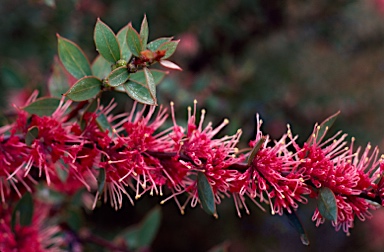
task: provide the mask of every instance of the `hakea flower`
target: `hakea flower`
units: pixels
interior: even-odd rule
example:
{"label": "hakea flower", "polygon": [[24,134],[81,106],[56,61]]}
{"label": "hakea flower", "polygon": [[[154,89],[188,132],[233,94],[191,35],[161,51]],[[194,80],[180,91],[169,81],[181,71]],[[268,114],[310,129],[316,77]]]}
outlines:
{"label": "hakea flower", "polygon": [[[294,142],[289,129],[288,133],[283,135],[279,141],[275,142],[273,146],[268,145],[270,141],[269,136],[263,136],[261,129],[262,122],[257,114],[256,140],[249,142],[252,148],[261,141],[262,144],[250,163],[249,168],[237,178],[237,186],[240,190],[240,195],[247,195],[252,199],[259,198],[260,202],[266,202],[270,204],[272,214],[277,214],[282,215],[285,209],[289,213],[298,208],[298,202],[306,204],[307,200],[303,195],[310,193],[304,181],[303,169],[299,169],[300,162],[296,160],[295,155],[286,149]],[[286,142],[290,136],[292,141]],[[248,152],[248,158],[252,158]]]}
{"label": "hakea flower", "polygon": [[[66,117],[65,112],[71,104],[71,101],[64,101],[64,97],[55,112],[50,116],[43,116],[31,115],[31,121],[28,125],[27,130],[23,124],[18,130],[24,131],[23,134],[28,134],[28,130],[29,129],[36,128],[38,131],[37,137],[31,142],[28,152],[28,156],[25,160],[9,177],[10,180],[17,174],[21,172],[26,176],[35,170],[39,177],[44,176],[49,186],[51,182],[50,177],[56,173],[56,168],[61,162],[68,164],[75,162],[77,153],[81,148],[83,141],[81,138],[71,133],[70,130],[72,126],[72,123],[65,123]],[[37,95],[37,93],[32,95],[32,99],[28,102],[33,102]],[[66,169],[64,165],[61,165],[61,169]]]}
{"label": "hakea flower", "polygon": [[[371,217],[370,209],[375,209],[369,202],[358,196],[365,192],[369,191],[375,186],[374,183],[378,176],[378,166],[380,161],[378,158],[378,147],[371,151],[371,145],[368,144],[363,153],[359,156],[361,149],[360,147],[354,154],[353,149],[354,138],[350,146],[346,147],[345,139],[347,135],[345,134],[338,138],[341,132],[329,139],[321,143],[327,131],[326,129],[322,135],[319,135],[319,127],[316,126],[313,134],[309,141],[301,149],[296,145],[299,157],[301,161],[301,168],[305,169],[305,175],[313,186],[311,194],[311,197],[318,197],[318,189],[325,187],[330,189],[335,194],[337,207],[337,220],[331,222],[337,231],[341,229],[349,235],[349,229],[353,227],[355,216],[363,221],[367,218]],[[312,218],[317,226],[325,222],[325,218],[321,214],[317,208]]]}
{"label": "hakea flower", "polygon": [[0,208],[0,251],[5,252],[56,252],[65,251],[60,248],[64,242],[63,238],[57,235],[60,231],[59,227],[54,225],[50,225],[47,223],[47,219],[49,211],[49,207],[35,201],[34,208],[34,212],[32,222],[29,226],[21,226],[17,221],[12,229],[12,210],[7,203],[3,203]]}
{"label": "hakea flower", "polygon": [[[125,187],[131,187],[136,193],[135,198],[137,199],[147,192],[151,194],[158,194],[162,195],[162,190],[161,186],[166,183],[165,175],[162,170],[161,162],[151,154],[168,149],[171,144],[166,136],[166,132],[157,133],[157,131],[163,124],[167,116],[165,109],[161,108],[155,114],[156,106],[143,106],[142,110],[136,111],[137,103],[134,103],[131,113],[114,116],[107,116],[108,122],[111,124],[112,132],[106,131],[104,132],[97,127],[96,119],[100,114],[92,113],[86,114],[88,122],[83,134],[89,140],[96,143],[95,147],[100,151],[101,157],[98,166],[105,170],[106,180],[104,191],[104,200],[110,199],[111,206],[117,209],[122,206],[123,195],[126,195],[133,205],[133,201]],[[108,115],[115,105],[111,104],[105,108],[99,108],[100,113]],[[99,191],[95,197],[98,198]]]}
{"label": "hakea flower", "polygon": [[[10,197],[12,192],[15,192],[20,198],[22,194],[19,190],[25,189],[30,192],[32,190],[30,186],[31,183],[35,183],[34,179],[29,175],[25,176],[21,171],[14,173],[14,171],[19,169],[19,167],[23,167],[28,156],[28,148],[24,142],[18,136],[12,135],[5,136],[4,128],[0,130],[0,194],[1,202],[3,203]],[[15,174],[11,177],[12,172]],[[18,187],[22,184],[22,188]]]}
{"label": "hakea flower", "polygon": [[[169,151],[176,152],[176,157],[180,161],[173,163],[179,167],[176,169],[170,165],[164,166],[164,170],[166,170],[171,178],[175,186],[170,188],[173,194],[161,202],[163,203],[169,199],[174,198],[182,213],[183,213],[186,206],[190,201],[193,208],[199,201],[197,186],[197,181],[191,177],[199,172],[203,172],[211,186],[213,191],[216,205],[220,203],[223,196],[230,196],[229,191],[232,181],[237,177],[239,172],[228,168],[232,165],[244,161],[244,156],[237,157],[235,154],[239,151],[236,147],[241,135],[241,130],[238,130],[236,134],[215,139],[214,138],[220,131],[224,127],[230,122],[226,119],[217,127],[213,129],[211,121],[207,126],[203,127],[205,116],[205,110],[201,110],[200,121],[196,121],[196,99],[194,104],[193,113],[191,107],[188,107],[188,124],[186,130],[177,124],[174,111],[173,102],[171,105],[173,124],[173,131],[168,135],[174,144]],[[189,195],[183,206],[178,202],[177,195],[185,193],[186,191]],[[184,176],[178,176],[181,170]]]}

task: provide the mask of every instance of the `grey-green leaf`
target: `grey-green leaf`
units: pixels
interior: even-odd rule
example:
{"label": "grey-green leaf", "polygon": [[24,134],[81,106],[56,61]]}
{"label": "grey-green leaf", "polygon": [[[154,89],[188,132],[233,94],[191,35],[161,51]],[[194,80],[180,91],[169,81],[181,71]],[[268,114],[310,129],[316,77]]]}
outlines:
{"label": "grey-green leaf", "polygon": [[138,247],[149,247],[155,238],[158,231],[160,227],[161,219],[161,208],[159,207],[155,207],[154,209],[149,212],[139,226],[138,235],[137,240],[138,238]]}
{"label": "grey-green leaf", "polygon": [[166,42],[172,41],[173,37],[161,37],[163,38],[159,38],[150,42],[149,44],[148,42],[147,48],[152,51],[154,51],[158,50],[159,46]]}
{"label": "grey-green leaf", "polygon": [[156,97],[156,87],[153,75],[147,67],[144,67],[143,69],[146,81],[146,84],[149,89],[150,92],[153,97]]}
{"label": "grey-green leaf", "polygon": [[248,162],[247,163],[249,167],[252,163],[257,153],[260,149],[264,143],[266,139],[267,138],[263,137],[261,138],[260,138],[258,142],[257,142],[252,150],[252,151],[248,159]]}
{"label": "grey-green leaf", "polygon": [[302,244],[307,246],[311,243],[310,242],[306,233],[300,220],[297,215],[294,211],[290,213],[286,210],[284,208],[284,215],[287,216],[290,223],[298,233],[299,233]]}
{"label": "grey-green leaf", "polygon": [[[131,74],[129,78],[129,80],[145,86],[146,86],[146,80],[145,75],[143,70],[141,70],[139,71]],[[149,71],[152,73],[152,74],[154,81],[156,85],[160,83],[168,72],[166,72],[159,70],[153,69]]]}
{"label": "grey-green leaf", "polygon": [[337,203],[335,195],[331,189],[326,187],[322,187],[319,191],[317,203],[318,205],[318,209],[321,215],[325,218],[332,221],[337,221],[337,214],[338,210]]}
{"label": "grey-green leaf", "polygon": [[92,76],[88,76],[81,79],[77,81],[65,95],[70,99],[74,101],[82,101],[87,100],[94,97],[95,96],[100,92],[102,85],[102,84],[101,80],[96,77]]}
{"label": "grey-green leaf", "polygon": [[32,126],[34,127],[29,128],[27,133],[25,137],[25,144],[30,147],[33,142],[38,136],[38,127],[36,126]]}
{"label": "grey-green leaf", "polygon": [[313,144],[314,142],[319,143],[319,142],[325,135],[332,125],[333,125],[337,118],[340,113],[340,111],[337,112],[326,119],[317,127],[315,131],[315,135],[310,136],[308,140],[307,141],[308,144]]}
{"label": "grey-green leaf", "polygon": [[198,194],[199,199],[204,210],[209,214],[216,216],[216,207],[214,198],[214,194],[211,186],[207,178],[204,173],[200,172],[198,172],[197,180]]}
{"label": "grey-green leaf", "polygon": [[11,224],[13,230],[18,221],[21,226],[30,226],[32,223],[34,208],[34,206],[32,196],[30,192],[26,192],[23,196],[17,203],[13,211],[12,215]]}
{"label": "grey-green leaf", "polygon": [[175,41],[172,41],[166,42],[159,46],[158,50],[165,50],[166,52],[163,58],[161,59],[166,59],[172,56],[176,50],[177,46],[178,46],[179,40]]}
{"label": "grey-green leaf", "polygon": [[83,77],[92,75],[90,64],[87,58],[83,52],[80,47],[73,42],[69,40],[64,38],[57,34],[58,40],[58,51],[59,57],[64,66],[68,72],[76,78],[79,79]]}
{"label": "grey-green leaf", "polygon": [[125,60],[128,62],[132,56],[132,54],[128,47],[126,40],[127,34],[128,29],[129,25],[127,25],[121,29],[117,34],[117,38],[120,46],[121,54],[121,59]]}
{"label": "grey-green leaf", "polygon": [[130,48],[131,53],[137,57],[140,57],[142,49],[142,43],[139,35],[135,29],[133,28],[131,24],[129,24],[127,33],[126,40],[129,50]]}
{"label": "grey-green leaf", "polygon": [[142,45],[142,50],[145,50],[147,45],[148,40],[149,32],[148,24],[146,15],[145,14],[141,25],[140,34],[140,38]]}
{"label": "grey-green leaf", "polygon": [[120,49],[118,41],[113,31],[103,22],[98,18],[95,28],[94,33],[94,40],[96,47],[97,51],[108,61],[114,64],[115,63],[120,59]]}
{"label": "grey-green leaf", "polygon": [[67,75],[64,71],[60,62],[57,57],[58,56],[55,56],[54,61],[52,68],[52,73],[48,81],[48,86],[49,92],[52,97],[61,97],[69,88],[69,84]]}
{"label": "grey-green leaf", "polygon": [[156,100],[151,94],[148,88],[145,87],[137,83],[130,81],[129,81],[124,84],[123,85],[125,89],[127,94],[133,99],[141,103],[151,105],[156,105]]}
{"label": "grey-green leaf", "polygon": [[23,107],[23,111],[24,110],[31,114],[35,114],[39,116],[50,116],[58,107],[60,103],[60,99],[56,98],[52,98],[44,97],[36,100],[30,104],[25,107]]}
{"label": "grey-green leaf", "polygon": [[103,79],[107,77],[111,71],[111,63],[109,62],[100,55],[98,55],[95,59],[92,64],[92,69],[93,75],[99,78],[99,79]]}
{"label": "grey-green leaf", "polygon": [[96,118],[96,122],[101,131],[106,132],[108,129],[109,136],[112,136],[113,132],[113,131],[112,127],[104,113],[102,113]]}
{"label": "grey-green leaf", "polygon": [[97,179],[98,183],[98,193],[101,194],[103,192],[106,180],[106,173],[104,168],[100,168],[99,170],[99,174]]}
{"label": "grey-green leaf", "polygon": [[129,73],[126,66],[122,66],[124,67],[120,67],[112,71],[107,78],[107,83],[109,86],[116,87],[124,83],[128,80],[129,76]]}

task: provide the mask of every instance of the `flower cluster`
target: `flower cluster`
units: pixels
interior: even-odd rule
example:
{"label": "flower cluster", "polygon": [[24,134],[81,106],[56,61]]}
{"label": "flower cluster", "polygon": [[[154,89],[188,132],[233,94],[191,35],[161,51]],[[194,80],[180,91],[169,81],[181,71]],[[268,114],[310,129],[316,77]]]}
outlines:
{"label": "flower cluster", "polygon": [[[323,125],[316,126],[311,137],[301,146],[290,130],[278,140],[273,140],[261,130],[262,122],[257,114],[256,136],[247,149],[239,150],[237,146],[241,135],[241,130],[230,136],[217,137],[220,131],[230,122],[226,119],[216,127],[204,122],[206,113],[204,109],[198,114],[195,100],[193,108],[189,107],[186,128],[177,122],[173,103],[171,103],[171,126],[165,127],[169,111],[162,107],[134,105],[129,113],[113,115],[114,103],[104,106],[98,104],[95,109],[86,108],[80,111],[81,120],[72,120],[70,109],[77,109],[68,101],[61,100],[59,107],[51,116],[30,115],[22,109],[18,109],[18,119],[11,125],[0,128],[0,188],[3,216],[1,226],[3,243],[12,244],[14,237],[5,235],[11,228],[7,202],[14,202],[26,192],[35,193],[37,185],[43,183],[52,190],[72,196],[81,189],[95,194],[93,208],[101,197],[116,209],[120,209],[125,197],[132,203],[146,193],[163,197],[162,204],[173,198],[183,214],[188,203],[193,207],[206,204],[207,196],[199,192],[199,175],[205,177],[213,196],[210,203],[218,206],[225,197],[232,197],[239,216],[243,208],[249,214],[246,201],[249,200],[264,210],[268,205],[272,214],[291,214],[302,204],[306,204],[309,198],[321,198],[322,189],[327,188],[333,193],[336,216],[331,222],[337,230],[342,229],[348,234],[357,216],[361,221],[372,216],[369,211],[375,208],[368,199],[376,201],[383,199],[382,161],[379,157],[379,149],[369,146],[355,150],[353,138],[349,147],[345,135],[339,133],[328,139],[324,139],[328,128]],[[35,248],[46,246],[46,239],[38,239],[39,235],[53,233],[41,231],[40,217],[33,219],[35,226],[19,228],[16,224],[14,234],[28,234],[29,238],[43,242]],[[322,224],[328,216],[318,207],[312,218],[316,225]],[[37,92],[28,101],[27,105],[36,100]]]}

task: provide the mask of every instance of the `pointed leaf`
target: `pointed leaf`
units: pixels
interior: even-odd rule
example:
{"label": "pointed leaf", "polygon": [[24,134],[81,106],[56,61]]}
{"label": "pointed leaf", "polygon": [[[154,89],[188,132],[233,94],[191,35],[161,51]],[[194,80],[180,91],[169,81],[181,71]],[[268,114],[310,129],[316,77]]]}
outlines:
{"label": "pointed leaf", "polygon": [[318,205],[318,209],[321,215],[325,218],[332,221],[337,221],[337,214],[338,210],[337,203],[335,195],[332,190],[326,187],[324,187],[319,190],[318,201],[317,200]]}
{"label": "pointed leaf", "polygon": [[38,127],[36,126],[32,126],[34,127],[29,128],[25,138],[25,144],[30,147],[33,142],[38,136]]}
{"label": "pointed leaf", "polygon": [[149,90],[149,89],[137,83],[130,81],[126,82],[128,83],[123,84],[127,94],[133,99],[141,103],[151,105],[156,105],[157,102],[156,101],[154,97],[153,98]]}
{"label": "pointed leaf", "polygon": [[118,32],[117,37],[120,46],[121,54],[121,59],[128,61],[129,61],[132,56],[132,54],[128,46],[126,41],[127,33],[129,25],[127,25],[124,27]]}
{"label": "pointed leaf", "polygon": [[214,194],[211,186],[207,178],[204,173],[200,172],[198,172],[197,182],[198,192],[198,196],[202,206],[205,211],[209,214],[216,216],[216,207],[214,198]]}
{"label": "pointed leaf", "polygon": [[120,85],[124,83],[128,80],[129,76],[129,73],[126,66],[122,66],[124,67],[120,67],[112,71],[107,78],[107,84],[110,86],[115,87]]}
{"label": "pointed leaf", "polygon": [[25,107],[23,107],[23,111],[24,110],[31,114],[35,114],[39,116],[50,116],[58,107],[60,103],[60,99],[56,98],[43,97],[36,100],[30,104]]}
{"label": "pointed leaf", "polygon": [[32,224],[33,213],[34,211],[34,206],[32,197],[31,193],[27,192],[26,192],[23,196],[17,203],[14,209],[12,215],[11,224],[13,231],[16,224],[20,224],[22,226],[28,226]]}
{"label": "pointed leaf", "polygon": [[127,33],[126,40],[129,50],[130,48],[131,53],[137,57],[140,57],[140,54],[142,50],[142,45],[139,34],[137,32],[132,26],[133,25],[129,24]]}
{"label": "pointed leaf", "polygon": [[97,179],[98,183],[98,193],[101,194],[103,192],[106,180],[106,173],[104,168],[100,168],[99,170],[99,174]]}
{"label": "pointed leaf", "polygon": [[[137,72],[130,75],[129,80],[145,86],[146,86],[146,82],[145,75],[143,70],[141,70]],[[168,72],[157,70],[151,69],[153,70],[150,70],[154,79],[154,81],[156,85],[160,83]]]}
{"label": "pointed leaf", "polygon": [[65,95],[70,99],[74,101],[82,101],[87,100],[94,97],[95,96],[100,92],[102,85],[102,84],[101,80],[93,76],[90,76],[82,78],[75,83],[72,87]]}
{"label": "pointed leaf", "polygon": [[170,69],[182,71],[182,68],[176,64],[170,61],[166,60],[160,60],[159,63],[163,66]]}
{"label": "pointed leaf", "polygon": [[156,236],[160,227],[161,219],[161,209],[160,207],[156,207],[148,213],[143,221],[140,223],[138,233],[137,232],[138,237],[137,244],[139,248],[142,247],[149,247],[152,243]]}
{"label": "pointed leaf", "polygon": [[330,128],[334,123],[336,121],[337,117],[340,113],[340,111],[337,112],[329,117],[325,120],[318,126],[317,127],[314,135],[310,136],[308,140],[307,139],[307,143],[311,145],[312,144],[315,142],[320,142]]}
{"label": "pointed leaf", "polygon": [[97,51],[108,61],[112,63],[116,63],[120,58],[120,49],[118,41],[113,31],[103,22],[98,18],[97,21],[94,31],[94,40],[96,47]]}
{"label": "pointed leaf", "polygon": [[152,96],[155,97],[156,97],[156,87],[153,76],[149,69],[145,67],[143,69],[146,80],[146,83]]}
{"label": "pointed leaf", "polygon": [[112,127],[104,113],[102,113],[96,118],[96,122],[101,131],[106,132],[108,129],[109,136],[112,136],[113,132],[113,131]]}
{"label": "pointed leaf", "polygon": [[300,235],[300,238],[303,245],[307,245],[307,247],[310,243],[310,242],[304,229],[300,220],[296,214],[297,213],[293,212],[289,213],[288,211],[284,209],[284,213],[288,218],[290,223]]}
{"label": "pointed leaf", "polygon": [[121,86],[114,87],[114,90],[118,92],[126,93],[126,91],[123,85],[119,85]]}
{"label": "pointed leaf", "polygon": [[166,42],[159,46],[158,50],[165,50],[166,52],[163,58],[161,59],[166,59],[173,55],[176,50],[177,47],[180,40],[176,40],[178,41],[172,41]]}
{"label": "pointed leaf", "polygon": [[92,70],[91,72],[90,64],[87,58],[83,52],[80,47],[73,42],[69,40],[64,38],[57,34],[58,40],[58,51],[59,57],[64,66],[68,72],[76,78],[79,79],[83,77],[92,75]]}
{"label": "pointed leaf", "polygon": [[252,151],[248,159],[248,162],[247,163],[249,167],[252,163],[257,153],[260,149],[264,143],[266,139],[267,138],[263,137],[261,138],[260,138],[258,142],[257,142],[252,150]]}
{"label": "pointed leaf", "polygon": [[148,24],[146,15],[145,14],[141,25],[140,34],[140,38],[142,45],[142,50],[145,50],[147,45],[148,40],[149,32]]}
{"label": "pointed leaf", "polygon": [[98,55],[95,59],[92,64],[92,71],[93,75],[99,78],[99,79],[103,79],[107,77],[111,71],[111,63],[109,62],[100,55]]}
{"label": "pointed leaf", "polygon": [[166,42],[172,41],[173,37],[162,37],[150,42],[149,44],[148,42],[147,48],[152,51],[155,52],[157,49],[158,51],[159,46]]}
{"label": "pointed leaf", "polygon": [[64,70],[56,55],[55,59],[54,57],[54,62],[52,68],[52,73],[48,81],[48,86],[49,92],[52,97],[61,97],[69,88],[69,79],[68,81],[67,75],[64,71]]}

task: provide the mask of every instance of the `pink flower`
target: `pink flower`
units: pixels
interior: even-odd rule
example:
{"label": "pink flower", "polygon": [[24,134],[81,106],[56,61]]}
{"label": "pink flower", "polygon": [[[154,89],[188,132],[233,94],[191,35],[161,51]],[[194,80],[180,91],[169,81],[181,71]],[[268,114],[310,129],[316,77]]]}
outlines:
{"label": "pink flower", "polygon": [[[241,129],[234,135],[215,139],[214,137],[219,133],[221,129],[227,125],[229,121],[226,119],[217,127],[213,129],[211,121],[204,127],[203,125],[205,117],[205,110],[201,110],[200,121],[196,121],[196,100],[192,113],[192,108],[188,107],[188,119],[187,130],[177,124],[172,102],[171,104],[173,123],[173,132],[168,134],[173,144],[172,148],[168,150],[177,153],[178,162],[174,162],[170,165],[164,166],[164,168],[172,179],[173,184],[172,195],[161,202],[163,203],[169,199],[174,198],[183,214],[186,206],[190,201],[192,207],[196,206],[199,201],[196,179],[192,178],[199,172],[203,172],[207,178],[212,188],[214,195],[216,205],[221,202],[222,197],[230,196],[229,189],[230,191],[231,183],[237,177],[239,172],[233,169],[229,169],[231,165],[235,164],[244,160],[243,156],[236,156],[238,150],[236,146],[241,135]],[[177,196],[187,191],[189,195],[183,206],[179,203]],[[183,176],[178,176],[181,172]]]}
{"label": "pink flower", "polygon": [[[368,209],[375,209],[371,204],[364,199],[359,197],[361,193],[371,190],[374,185],[374,181],[377,177],[378,166],[379,162],[378,157],[378,150],[376,147],[371,153],[371,146],[368,144],[363,153],[359,156],[361,149],[360,147],[354,154],[353,149],[353,138],[350,147],[346,147],[345,139],[347,135],[345,134],[338,138],[340,132],[331,138],[322,143],[326,130],[322,136],[318,136],[320,129],[315,127],[314,133],[309,145],[307,142],[301,150],[296,146],[301,163],[301,167],[305,169],[305,175],[313,185],[311,197],[318,197],[318,188],[326,187],[332,190],[335,195],[338,209],[336,221],[332,221],[332,225],[338,230],[342,228],[345,233],[349,234],[349,229],[353,227],[355,217],[358,217],[362,221],[372,216]],[[326,221],[320,213],[317,208],[312,218],[318,226]]]}
{"label": "pink flower", "polygon": [[[291,136],[290,130],[277,142],[275,142],[273,146],[269,146],[269,136],[264,136],[260,129],[262,122],[257,114],[257,128],[256,139],[250,142],[250,146],[253,147],[264,138],[265,140],[253,159],[249,167],[238,179],[242,184],[240,194],[246,194],[252,199],[258,197],[261,202],[269,202],[271,209],[271,213],[283,215],[284,209],[290,213],[294,210],[298,208],[298,202],[306,204],[307,200],[303,195],[307,194],[310,192],[305,183],[303,174],[304,170],[299,168],[300,161],[296,160],[295,155],[286,149],[293,143],[294,139],[287,143],[286,142]],[[249,158],[250,153],[246,154]]]}
{"label": "pink flower", "polygon": [[13,229],[11,223],[12,213],[12,209],[4,202],[0,208],[0,251],[5,252],[54,252],[63,251],[59,248],[63,243],[63,239],[56,234],[60,231],[59,227],[48,224],[47,219],[49,211],[49,207],[36,202],[34,213],[31,225],[27,226],[21,226],[17,221]]}

